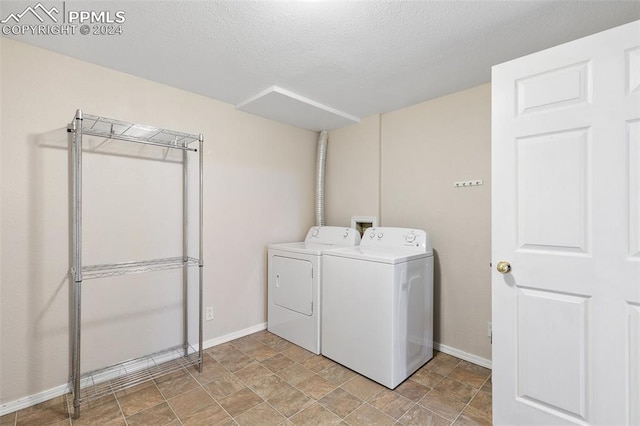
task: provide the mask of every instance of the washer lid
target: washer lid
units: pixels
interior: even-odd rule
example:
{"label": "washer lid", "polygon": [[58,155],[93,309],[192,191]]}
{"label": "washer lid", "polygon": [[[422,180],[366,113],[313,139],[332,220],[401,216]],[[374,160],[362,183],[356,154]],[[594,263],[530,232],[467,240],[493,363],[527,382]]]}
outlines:
{"label": "washer lid", "polygon": [[391,264],[398,264],[414,260],[427,258],[432,256],[432,253],[420,252],[400,249],[369,247],[359,246],[355,247],[343,248],[326,252],[323,256],[331,256],[373,262]]}

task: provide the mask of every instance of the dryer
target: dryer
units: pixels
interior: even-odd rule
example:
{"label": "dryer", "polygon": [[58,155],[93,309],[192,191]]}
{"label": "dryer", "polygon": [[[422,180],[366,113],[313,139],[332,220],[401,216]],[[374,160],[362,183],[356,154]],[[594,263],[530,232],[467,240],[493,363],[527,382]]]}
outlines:
{"label": "dryer", "polygon": [[353,228],[325,226],[310,228],[304,242],[268,245],[268,310],[267,327],[269,331],[316,354],[321,354],[321,311],[322,263],[324,253],[339,248],[358,245],[361,239],[360,234]]}
{"label": "dryer", "polygon": [[323,355],[389,388],[393,389],[433,357],[433,251],[426,231],[415,229],[379,227],[367,229],[359,247],[346,248],[325,253],[323,263],[322,348]]}

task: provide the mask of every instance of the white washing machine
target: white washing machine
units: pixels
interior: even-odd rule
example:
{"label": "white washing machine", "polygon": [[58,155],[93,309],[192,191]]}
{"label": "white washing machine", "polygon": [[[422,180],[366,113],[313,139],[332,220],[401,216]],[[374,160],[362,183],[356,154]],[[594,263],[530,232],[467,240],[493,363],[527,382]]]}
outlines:
{"label": "white washing machine", "polygon": [[321,354],[321,308],[322,268],[323,254],[333,249],[359,245],[361,239],[360,235],[355,229],[342,227],[325,226],[321,227],[312,227],[308,232],[304,242],[268,245],[268,330],[281,337],[316,354]]}
{"label": "white washing machine", "polygon": [[367,228],[359,247],[346,248],[325,253],[323,261],[322,349],[323,355],[389,388],[393,389],[433,357],[433,251],[428,235],[424,230],[385,227]]}

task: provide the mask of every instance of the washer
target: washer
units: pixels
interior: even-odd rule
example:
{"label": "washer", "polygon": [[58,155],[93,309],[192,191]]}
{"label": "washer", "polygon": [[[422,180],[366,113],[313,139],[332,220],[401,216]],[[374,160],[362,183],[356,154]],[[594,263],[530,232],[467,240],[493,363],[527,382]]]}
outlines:
{"label": "washer", "polygon": [[268,245],[268,330],[281,337],[316,354],[321,354],[321,298],[322,278],[321,280],[323,254],[331,250],[348,246],[357,246],[361,239],[360,235],[355,229],[342,227],[325,226],[310,228],[304,242]]}
{"label": "washer", "polygon": [[400,228],[378,227],[367,229],[359,246],[326,252],[323,261],[322,354],[327,357],[389,388],[393,389],[433,357],[433,250],[427,233],[423,230]]}

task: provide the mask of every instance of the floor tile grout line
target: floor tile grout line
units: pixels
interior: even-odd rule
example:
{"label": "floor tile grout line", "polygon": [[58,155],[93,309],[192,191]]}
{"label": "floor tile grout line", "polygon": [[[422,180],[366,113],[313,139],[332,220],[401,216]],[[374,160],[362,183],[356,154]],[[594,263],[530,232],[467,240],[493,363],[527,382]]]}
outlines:
{"label": "floor tile grout line", "polygon": [[[488,378],[483,382],[483,383],[472,395],[470,399],[466,402],[464,406],[451,422],[451,425],[454,425],[457,420],[464,412],[464,411],[475,397],[482,387]],[[460,381],[450,377],[449,376],[455,369],[456,368],[462,364],[462,360],[460,360],[456,365],[445,377],[446,379],[447,377],[451,380],[461,383],[469,385],[468,383],[464,383]]]}
{"label": "floor tile grout line", "polygon": [[491,377],[491,375],[489,375],[484,381],[480,387],[475,391],[473,395],[465,405],[464,407],[456,417],[453,423],[452,424],[456,422],[461,415],[462,417],[462,415],[466,409],[471,403],[477,395],[478,395],[482,388],[488,381]]}
{"label": "floor tile grout line", "polygon": [[[417,406],[424,409],[428,411],[434,415],[439,417],[443,419],[449,421],[445,417],[428,408],[421,405],[420,406],[420,401],[423,401],[426,396],[434,389],[432,387],[424,396],[417,401],[415,403],[414,407],[412,407],[412,409],[416,406]],[[408,409],[407,413],[409,411]]]}
{"label": "floor tile grout line", "polygon": [[[66,409],[67,407],[67,411],[69,422],[69,424],[72,426],[73,424],[71,412],[70,407],[70,403],[68,395],[70,394],[66,393],[64,394]],[[17,422],[17,412],[16,414],[16,424]]]}
{"label": "floor tile grout line", "polygon": [[[163,398],[163,401],[157,404],[146,409],[132,415],[136,415],[145,411],[149,410],[162,404],[166,403],[169,408],[174,415],[176,420],[180,423],[181,426],[185,424],[175,411],[169,402],[170,397],[168,399],[159,387],[155,379],[153,381],[156,388],[159,392]],[[192,377],[200,387],[203,387],[191,374],[188,369],[183,367],[182,370],[184,371]],[[126,423],[128,424],[127,417],[125,418]],[[188,390],[183,393],[192,391],[193,390]],[[206,389],[203,388],[204,391],[207,392]],[[213,397],[211,398],[217,403]],[[204,406],[200,408],[205,408]],[[176,397],[180,395],[176,395]]]}
{"label": "floor tile grout line", "polygon": [[[432,410],[420,404],[420,402],[424,400],[426,396],[428,396],[431,392],[435,390],[435,385],[433,389],[432,387],[429,392],[428,392],[415,404],[422,408],[423,408],[431,413],[432,413],[437,416],[450,422],[451,426],[453,424],[453,420],[450,420],[443,416],[443,415],[439,414]],[[444,376],[443,378],[439,383],[443,380],[444,380]],[[465,409],[463,408],[464,409],[459,412],[461,412]],[[460,413],[458,413],[457,417]]]}
{"label": "floor tile grout line", "polygon": [[[448,376],[456,369],[456,368],[462,364],[462,360],[458,359],[455,363],[453,367],[438,381],[436,383],[417,403],[420,407],[424,408],[430,412],[448,421],[449,420],[430,409],[419,404],[419,402],[424,400],[427,396],[436,391],[436,387],[446,379],[448,378],[458,383],[459,383],[471,386],[467,383],[465,383]],[[450,425],[453,425],[473,399],[481,389],[490,377],[490,374],[483,382],[482,384],[473,395],[465,404],[465,405],[455,417],[450,421]],[[419,370],[429,363],[428,362],[418,369]],[[435,357],[431,358],[435,360]]]}
{"label": "floor tile grout line", "polygon": [[[277,412],[283,415],[285,419],[289,420],[303,411],[307,408],[314,403],[316,403],[323,407],[335,415],[341,420],[346,422],[345,419],[346,417],[339,416],[338,414],[333,412],[329,409],[325,407],[318,401],[323,398],[316,399],[311,396],[306,394],[303,390],[297,387],[297,385],[290,382],[282,377],[278,376],[295,389],[307,397],[312,401],[311,404],[306,405],[295,413],[290,416],[286,417],[271,405],[267,400],[263,398],[263,401],[273,408]],[[304,368],[306,368],[303,363],[290,357],[283,353],[292,348],[288,348],[284,350],[279,352],[278,352],[296,364]],[[243,351],[242,349],[234,345],[231,341],[231,346],[232,346],[245,355],[249,356],[251,358],[262,366],[262,362],[257,360],[252,356],[248,353]],[[313,376],[317,376],[324,379],[319,373],[328,369],[332,365],[330,365],[317,372],[313,372]],[[351,414],[363,405],[369,402],[361,400],[361,404],[349,413],[347,416]],[[332,382],[331,383],[336,386],[331,392],[335,391],[336,389],[341,388],[342,385],[338,385]],[[240,379],[248,388],[255,392],[250,385]],[[305,361],[313,357],[313,355],[306,358],[305,357]],[[345,382],[346,383],[354,379],[357,376],[353,376],[355,377]],[[371,396],[371,398],[380,393],[381,391]],[[330,392],[322,396],[324,397],[330,393]],[[277,375],[274,371],[272,374]],[[256,407],[252,407],[249,411]],[[263,344],[265,343],[259,342]],[[371,406],[374,408],[376,407]],[[392,418],[391,416],[388,417]],[[321,356],[323,355],[318,355]],[[382,413],[385,414],[387,413]]]}
{"label": "floor tile grout line", "polygon": [[[404,424],[399,420],[406,414],[417,406],[418,406],[418,403],[414,401],[412,401],[413,403],[413,405],[407,410],[396,420],[396,425],[397,423]],[[395,390],[394,391],[395,393]]]}
{"label": "floor tile grout line", "polygon": [[17,426],[17,417],[18,411],[16,411],[12,414],[14,414],[13,426]]}
{"label": "floor tile grout line", "polygon": [[[393,420],[395,424],[398,420],[389,415],[381,410],[374,406],[369,402],[371,400],[367,400],[363,405],[365,404],[374,409],[380,412],[384,415]],[[358,408],[360,408],[359,406]]]}
{"label": "floor tile grout line", "polygon": [[[233,423],[237,423],[234,416],[231,415],[219,402],[206,388],[204,383],[201,383],[190,371],[189,373],[196,382],[214,402],[216,404],[235,422]],[[236,376],[223,365],[218,362],[210,353],[206,353],[207,357],[208,356],[229,374]],[[204,360],[203,362],[203,370],[204,368]],[[181,424],[183,424],[181,420]]]}
{"label": "floor tile grout line", "polygon": [[[128,425],[127,417],[124,413],[124,411],[121,404],[116,392],[111,391],[120,410],[120,412],[125,422],[125,425]],[[167,402],[167,405],[169,405],[167,400],[162,392],[158,387],[155,379],[151,379],[145,383],[153,383],[153,385],[162,397],[164,402]],[[161,404],[162,402],[154,405],[146,408],[135,413],[130,416],[133,416],[155,407]]]}
{"label": "floor tile grout line", "polygon": [[[184,426],[184,424],[181,419],[177,414],[174,409],[169,402],[169,398],[166,397],[166,396],[158,386],[158,384],[154,378],[154,382],[160,393],[163,397],[165,402],[180,424],[180,425]],[[183,371],[193,379],[197,384],[201,386],[199,382],[193,377],[188,368],[182,367],[181,370],[176,370],[179,371]],[[204,363],[204,358],[202,361],[203,365]],[[205,391],[206,393],[206,388]]]}
{"label": "floor tile grout line", "polygon": [[205,385],[201,383],[196,380],[198,384],[211,399],[212,397],[213,402],[216,404],[228,415],[230,419],[234,419],[234,417],[221,405],[217,399],[213,397],[205,387]]}
{"label": "floor tile grout line", "polygon": [[[223,365],[218,361],[214,359],[219,365],[243,383],[245,387],[249,389],[259,397],[276,412],[283,416],[285,419],[290,421],[291,418],[308,408],[310,404],[304,406],[299,410],[292,415],[288,416],[281,412],[269,402],[269,401],[258,394],[253,386],[236,376],[236,372],[240,371],[246,367],[233,372],[229,370]],[[249,357],[254,361],[265,368],[262,362],[257,360],[252,356],[230,342],[230,345],[243,354]],[[308,397],[306,394],[299,389],[293,384],[288,381],[267,368],[271,375],[277,376],[283,380],[290,386],[300,392],[304,395]],[[298,362],[290,358],[283,354],[284,351],[275,351],[276,355],[281,354],[294,363],[303,366]],[[229,413],[221,406],[223,410],[229,414],[230,418],[237,422],[236,420],[237,416],[233,416]],[[241,415],[250,411],[257,407],[259,404],[239,414]],[[261,342],[260,343],[268,347],[271,347]],[[309,398],[313,401],[317,401],[312,398]],[[231,394],[225,396],[225,398],[228,396],[233,395]],[[220,405],[215,398],[213,399]],[[274,397],[278,395],[273,395]],[[269,357],[268,359],[273,357]]]}
{"label": "floor tile grout line", "polygon": [[[182,420],[177,414],[174,409],[169,402],[169,401],[163,392],[159,388],[156,382],[156,386],[160,392],[164,399],[164,404],[165,402],[173,414],[180,424],[180,425],[184,426]],[[190,374],[188,370],[183,368],[183,370],[186,370],[187,374],[191,375]],[[196,383],[198,383],[197,381],[196,379]],[[126,417],[125,420],[126,422]]]}

